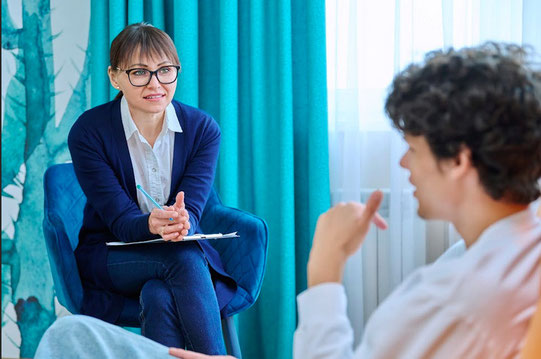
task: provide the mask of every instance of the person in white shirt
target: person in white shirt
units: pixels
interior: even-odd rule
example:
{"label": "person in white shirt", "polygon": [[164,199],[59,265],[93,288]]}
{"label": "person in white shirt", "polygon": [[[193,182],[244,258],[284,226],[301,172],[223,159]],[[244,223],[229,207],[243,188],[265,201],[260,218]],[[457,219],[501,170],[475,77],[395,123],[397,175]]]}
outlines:
{"label": "person in white shirt", "polygon": [[409,147],[399,164],[410,171],[409,181],[416,187],[414,195],[419,201],[418,214],[425,219],[440,219],[450,221],[461,235],[467,250],[444,254],[440,260],[416,270],[379,306],[368,321],[360,345],[354,350],[352,329],[346,315],[347,300],[341,281],[346,259],[360,247],[372,221],[382,229],[386,225],[376,212],[382,198],[381,191],[374,192],[365,205],[357,203],[339,204],[319,217],[308,264],[308,289],[297,297],[299,320],[294,337],[294,355],[295,359],[326,358],[510,358],[518,356],[540,292],[541,270],[541,222],[529,205],[540,196],[538,180],[541,176],[541,73],[531,69],[527,63],[528,53],[520,47],[488,43],[480,47],[429,53],[422,65],[411,65],[394,79],[386,104],[386,111],[395,126],[404,135]]}

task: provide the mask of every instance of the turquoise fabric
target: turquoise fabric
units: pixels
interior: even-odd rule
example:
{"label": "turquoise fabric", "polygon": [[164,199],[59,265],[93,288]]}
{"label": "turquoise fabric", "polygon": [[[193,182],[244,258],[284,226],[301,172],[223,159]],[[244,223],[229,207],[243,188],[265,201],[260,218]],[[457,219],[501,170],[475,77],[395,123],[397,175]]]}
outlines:
{"label": "turquoise fabric", "polygon": [[105,103],[117,94],[107,80],[108,48],[110,42],[128,21],[147,21],[164,30],[172,37],[177,47],[182,67],[175,98],[209,112],[219,122],[222,132],[221,151],[215,183],[225,205],[241,208],[264,218],[269,225],[269,249],[266,274],[259,299],[253,307],[239,315],[238,325],[243,355],[247,358],[292,358],[292,335],[296,326],[295,296],[306,287],[306,265],[317,218],[330,205],[328,163],[325,34],[325,0],[245,0],[173,1],[93,0],[91,16],[92,86],[92,105]]}

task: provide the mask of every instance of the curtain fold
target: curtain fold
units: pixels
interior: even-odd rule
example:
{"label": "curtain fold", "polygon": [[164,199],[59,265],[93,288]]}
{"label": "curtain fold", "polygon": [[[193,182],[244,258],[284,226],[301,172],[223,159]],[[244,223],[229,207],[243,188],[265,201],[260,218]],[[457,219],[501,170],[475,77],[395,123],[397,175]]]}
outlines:
{"label": "curtain fold", "polygon": [[269,226],[269,248],[266,273],[260,297],[254,306],[238,316],[239,335],[243,354],[246,358],[291,358],[293,333],[296,326],[296,294],[306,288],[306,266],[316,219],[330,204],[328,158],[326,68],[325,31],[325,0],[232,1],[228,0],[198,1],[194,0],[174,1],[102,1],[92,0],[92,106],[104,103],[116,95],[106,77],[110,41],[130,22],[147,21],[168,32],[176,44],[182,67],[175,98],[206,111],[219,122],[222,132],[221,150],[215,184],[225,204],[247,210],[265,219]]}

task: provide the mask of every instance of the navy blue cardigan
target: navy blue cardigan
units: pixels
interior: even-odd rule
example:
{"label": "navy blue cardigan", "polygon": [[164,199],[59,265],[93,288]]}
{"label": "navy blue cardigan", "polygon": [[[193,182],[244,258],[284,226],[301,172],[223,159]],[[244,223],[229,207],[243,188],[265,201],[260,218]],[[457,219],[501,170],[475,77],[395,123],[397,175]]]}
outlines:
{"label": "navy blue cardigan", "polygon": [[[123,306],[124,297],[115,293],[107,269],[107,241],[119,241],[130,242],[158,238],[148,230],[148,214],[143,214],[137,203],[136,183],[121,118],[119,99],[84,112],[73,125],[68,137],[68,144],[77,178],[87,198],[82,226],[79,236],[79,243],[75,253],[84,291],[81,313],[93,316],[112,323],[116,322]],[[170,196],[165,204],[172,205],[178,192],[184,190],[186,210],[190,213],[191,235],[197,230],[199,221],[213,183],[220,141],[220,131],[218,125],[207,113],[173,100],[173,105],[183,132],[175,134]],[[229,302],[236,292],[236,283],[225,272],[218,254],[207,241],[199,241],[211,267],[218,273],[215,285],[220,310]]]}

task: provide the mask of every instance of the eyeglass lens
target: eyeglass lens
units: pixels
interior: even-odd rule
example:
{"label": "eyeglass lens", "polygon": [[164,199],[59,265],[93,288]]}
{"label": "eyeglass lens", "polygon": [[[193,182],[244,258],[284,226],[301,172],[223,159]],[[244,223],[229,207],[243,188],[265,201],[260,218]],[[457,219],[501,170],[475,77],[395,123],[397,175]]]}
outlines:
{"label": "eyeglass lens", "polygon": [[135,69],[129,72],[129,79],[133,86],[146,86],[151,80],[152,73],[156,73],[158,81],[163,84],[168,84],[173,82],[176,80],[178,73],[177,68],[173,66],[164,66],[153,72],[146,69]]}

